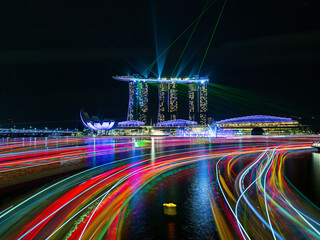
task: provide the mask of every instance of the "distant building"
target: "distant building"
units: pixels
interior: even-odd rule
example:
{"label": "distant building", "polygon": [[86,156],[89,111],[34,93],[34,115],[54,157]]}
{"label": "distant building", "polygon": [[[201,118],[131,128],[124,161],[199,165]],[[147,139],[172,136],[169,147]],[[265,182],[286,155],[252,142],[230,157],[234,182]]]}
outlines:
{"label": "distant building", "polygon": [[128,121],[135,120],[141,121],[146,123],[147,122],[148,102],[148,85],[146,82],[138,81],[130,81],[129,84],[129,99],[128,110],[127,119]]}
{"label": "distant building", "polygon": [[170,120],[162,122],[156,124],[156,127],[181,127],[194,126],[198,125],[197,122],[188,120],[181,119],[177,119],[175,120]]}
{"label": "distant building", "polygon": [[189,110],[189,120],[192,121],[196,121],[203,125],[208,123],[207,122],[208,101],[207,92],[207,82],[201,81],[197,83],[192,83],[188,85],[188,90]]}
{"label": "distant building", "polygon": [[162,122],[167,120],[165,119],[173,120],[177,119],[178,109],[178,99],[177,84],[175,83],[164,83],[160,82],[158,85],[159,108],[158,113],[158,122]]}
{"label": "distant building", "polygon": [[178,117],[178,95],[177,84],[188,84],[189,117],[189,121],[195,121],[202,125],[207,124],[207,115],[208,107],[207,88],[208,78],[202,78],[197,75],[191,78],[161,78],[157,79],[153,78],[143,78],[136,74],[132,76],[115,76],[114,79],[129,82],[129,99],[127,119],[128,121],[135,120],[147,123],[148,119],[148,83],[158,83],[158,97],[159,101],[158,110],[158,122],[162,122],[170,120],[176,120]]}
{"label": "distant building", "polygon": [[117,126],[119,128],[127,128],[138,127],[145,126],[145,123],[140,121],[132,120],[128,121],[119,122]]}
{"label": "distant building", "polygon": [[96,131],[108,131],[116,127],[117,123],[113,120],[108,119],[104,119],[98,120],[100,119],[96,116],[94,116],[90,117],[88,113],[81,110],[80,113],[80,118],[84,125],[90,129]]}
{"label": "distant building", "polygon": [[228,119],[217,122],[217,127],[226,130],[231,130],[235,132],[235,134],[239,135],[243,134],[244,135],[257,134],[259,135],[263,133],[267,135],[284,135],[298,133],[300,132],[300,125],[298,121],[288,118],[274,116],[256,115],[248,116]]}
{"label": "distant building", "polygon": [[159,106],[158,117],[158,122],[162,122],[168,120],[173,120],[177,119],[178,109],[178,98],[177,85],[175,82],[171,83],[166,83],[160,82],[158,85]]}

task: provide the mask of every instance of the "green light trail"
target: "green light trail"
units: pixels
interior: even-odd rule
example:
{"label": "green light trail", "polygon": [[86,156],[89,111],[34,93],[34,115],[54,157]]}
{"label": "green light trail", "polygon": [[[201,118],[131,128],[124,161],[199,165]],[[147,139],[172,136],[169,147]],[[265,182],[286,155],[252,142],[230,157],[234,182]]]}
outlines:
{"label": "green light trail", "polygon": [[209,43],[205,52],[205,54],[203,58],[200,66],[198,72],[198,76],[200,72],[202,67],[208,51],[214,36],[218,25],[220,21],[222,14],[226,4],[227,0],[225,0],[223,6],[221,10],[217,21],[212,34],[210,39]]}
{"label": "green light trail", "polygon": [[[175,66],[171,75],[171,79],[172,78],[175,72],[175,71],[179,64],[186,49],[196,29],[200,21],[202,16],[206,9],[206,7],[209,1],[207,0],[204,7],[202,11],[202,13],[198,19],[188,40],[178,60]],[[215,0],[212,4],[213,4],[217,1]]]}
{"label": "green light trail", "polygon": [[152,68],[155,63],[169,50],[171,46],[173,46],[179,38],[183,35],[184,35],[185,31],[186,33],[187,31],[193,24],[197,22],[199,18],[201,18],[204,13],[216,2],[212,2],[196,19],[177,37],[161,54],[160,56],[155,59],[147,69],[145,69],[145,71],[141,74],[143,75],[151,68]]}

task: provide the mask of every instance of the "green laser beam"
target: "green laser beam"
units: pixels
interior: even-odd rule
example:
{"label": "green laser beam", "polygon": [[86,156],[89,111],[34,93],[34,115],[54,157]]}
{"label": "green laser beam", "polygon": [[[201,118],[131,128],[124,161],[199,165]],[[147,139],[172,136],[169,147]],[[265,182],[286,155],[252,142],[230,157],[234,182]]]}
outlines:
{"label": "green laser beam", "polygon": [[165,49],[160,56],[155,59],[151,64],[142,74],[143,75],[152,67],[153,67],[154,64],[169,50],[172,45],[174,45],[177,40],[183,35],[184,35],[185,31],[186,33],[187,31],[198,19],[202,17],[202,16],[214,3],[214,2],[212,3],[194,20],[180,35]]}
{"label": "green laser beam", "polygon": [[[171,75],[171,79],[172,78],[175,72],[175,71],[179,64],[190,41],[199,23],[201,19],[202,15],[201,14],[197,21],[190,36],[189,37],[187,42],[177,62],[175,66]],[[209,1],[207,0],[204,7],[202,11],[203,14]],[[215,0],[212,4],[213,4],[217,1]]]}
{"label": "green laser beam", "polygon": [[216,31],[217,27],[219,23],[224,9],[226,4],[227,0],[225,0],[222,8],[219,15],[218,19],[216,23],[212,34],[208,45],[203,58],[201,64],[199,68],[198,74],[198,76],[200,72],[203,65],[204,61],[206,57],[210,46]]}
{"label": "green laser beam", "polygon": [[237,105],[243,105],[255,109],[261,110],[272,113],[276,109],[283,112],[301,115],[306,116],[311,116],[311,114],[290,104],[285,102],[281,99],[271,99],[269,95],[264,95],[261,93],[257,94],[250,91],[218,84],[209,83],[210,88],[208,89],[208,93],[233,103]]}

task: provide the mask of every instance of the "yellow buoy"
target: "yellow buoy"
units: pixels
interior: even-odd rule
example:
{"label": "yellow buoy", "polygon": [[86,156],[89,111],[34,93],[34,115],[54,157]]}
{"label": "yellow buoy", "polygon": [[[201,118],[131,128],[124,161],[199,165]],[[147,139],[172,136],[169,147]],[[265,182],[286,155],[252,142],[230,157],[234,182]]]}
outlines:
{"label": "yellow buoy", "polygon": [[164,214],[173,216],[177,214],[176,208],[176,204],[172,203],[165,203],[163,204],[164,208]]}

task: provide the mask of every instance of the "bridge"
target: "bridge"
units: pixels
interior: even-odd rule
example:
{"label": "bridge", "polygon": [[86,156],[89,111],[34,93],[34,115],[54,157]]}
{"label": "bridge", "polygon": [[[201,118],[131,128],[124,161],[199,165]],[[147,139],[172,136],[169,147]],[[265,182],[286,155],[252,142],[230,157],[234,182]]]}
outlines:
{"label": "bridge", "polygon": [[11,128],[9,129],[0,129],[0,137],[27,137],[46,136],[60,136],[71,135],[75,133],[77,131],[66,129],[67,130],[57,129],[19,129]]}

